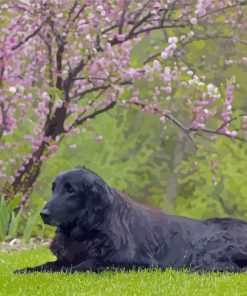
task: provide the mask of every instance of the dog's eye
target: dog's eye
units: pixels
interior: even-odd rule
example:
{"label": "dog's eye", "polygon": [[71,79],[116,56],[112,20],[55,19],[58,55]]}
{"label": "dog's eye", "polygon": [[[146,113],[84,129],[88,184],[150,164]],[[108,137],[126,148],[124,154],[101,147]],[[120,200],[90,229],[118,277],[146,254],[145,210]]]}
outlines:
{"label": "dog's eye", "polygon": [[70,183],[66,183],[65,186],[66,189],[68,193],[72,193],[75,192],[73,188]]}
{"label": "dog's eye", "polygon": [[54,191],[56,186],[55,183],[52,183],[52,189],[51,187],[53,193],[53,191]]}

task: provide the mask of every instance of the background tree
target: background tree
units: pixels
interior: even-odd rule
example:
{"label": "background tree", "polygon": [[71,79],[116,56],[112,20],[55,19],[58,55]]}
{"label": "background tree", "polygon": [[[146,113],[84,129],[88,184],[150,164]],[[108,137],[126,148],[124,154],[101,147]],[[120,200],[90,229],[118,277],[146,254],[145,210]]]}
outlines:
{"label": "background tree", "polygon": [[[6,197],[12,197],[19,192],[24,194],[23,203],[27,199],[38,176],[43,162],[53,154],[66,136],[80,133],[82,129],[92,130],[91,120],[117,106],[136,108],[157,116],[165,126],[170,127],[169,122],[179,128],[194,145],[193,134],[203,132],[234,138],[243,139],[245,131],[245,118],[239,104],[238,109],[232,111],[233,91],[239,96],[244,92],[242,86],[231,73],[220,74],[212,84],[212,75],[219,66],[225,67],[231,64],[244,66],[247,60],[243,48],[246,44],[246,1],[155,1],[86,1],[53,1],[34,3],[27,1],[10,1],[1,5],[1,11],[0,88],[0,134],[2,143],[1,148],[3,159],[1,163],[1,184]],[[199,52],[203,47],[211,49],[212,41],[218,43],[217,51],[221,52],[221,41],[228,42],[229,48],[227,54],[208,61],[206,56],[201,56]],[[197,60],[190,58],[190,49],[195,46],[198,50]],[[96,140],[101,140],[101,136],[96,134]],[[236,129],[243,126],[243,132]],[[207,54],[212,56],[212,49]]]}

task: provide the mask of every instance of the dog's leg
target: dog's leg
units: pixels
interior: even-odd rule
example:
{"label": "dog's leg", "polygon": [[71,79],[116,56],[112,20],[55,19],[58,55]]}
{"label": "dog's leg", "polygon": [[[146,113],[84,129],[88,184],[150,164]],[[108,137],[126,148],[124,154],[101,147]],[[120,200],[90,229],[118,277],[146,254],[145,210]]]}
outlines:
{"label": "dog's leg", "polygon": [[63,267],[63,263],[60,261],[55,261],[53,262],[48,262],[44,264],[34,267],[26,268],[18,270],[15,270],[14,273],[15,274],[31,273],[34,272],[52,272],[61,271],[62,267]]}
{"label": "dog's leg", "polygon": [[87,260],[86,260],[77,265],[69,267],[63,267],[61,271],[64,272],[70,273],[81,272],[85,272],[89,271],[90,272],[94,272],[99,273],[103,271],[109,270],[112,268],[108,267],[101,262],[95,259],[89,259]]}

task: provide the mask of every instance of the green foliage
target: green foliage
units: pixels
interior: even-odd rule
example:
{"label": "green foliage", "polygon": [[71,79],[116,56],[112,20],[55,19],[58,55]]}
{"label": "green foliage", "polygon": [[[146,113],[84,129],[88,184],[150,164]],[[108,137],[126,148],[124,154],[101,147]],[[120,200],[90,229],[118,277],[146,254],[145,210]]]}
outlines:
{"label": "green foliage", "polygon": [[216,216],[229,216],[247,219],[247,199],[246,173],[247,161],[246,156],[247,152],[247,148],[246,144],[238,142],[230,145],[228,139],[219,138],[205,150],[205,146],[200,146],[195,156],[191,156],[188,160],[183,163],[180,168],[181,175],[180,180],[180,190],[176,206],[177,212],[184,215],[201,218]]}
{"label": "green foliage", "polygon": [[162,295],[183,296],[212,295],[216,296],[221,295],[229,296],[236,295],[246,295],[247,284],[246,279],[246,274],[209,273],[205,274],[189,273],[182,271],[178,272],[170,269],[162,273],[160,270],[150,271],[128,272],[105,272],[101,274],[88,273],[68,275],[59,273],[48,274],[44,273],[17,275],[12,274],[13,270],[30,266],[35,266],[44,262],[54,260],[54,258],[47,249],[38,249],[22,252],[0,253],[1,274],[0,277],[0,295],[15,295],[82,295],[110,295]]}
{"label": "green foliage", "polygon": [[[5,240],[14,238],[18,236],[21,236],[24,242],[27,242],[32,235],[39,235],[43,234],[44,230],[40,231],[34,231],[37,226],[37,222],[39,217],[39,210],[35,209],[35,210],[31,212],[27,212],[22,206],[17,212],[16,208],[20,201],[23,195],[17,195],[14,199],[7,201],[3,198],[1,198],[0,203],[0,242]],[[25,211],[29,215],[25,219]]]}
{"label": "green foliage", "polygon": [[19,204],[21,198],[21,194],[15,198],[9,201],[5,201],[3,197],[1,198],[0,203],[0,241],[3,241],[7,239],[15,237],[17,235],[18,227],[20,223],[21,219],[21,210],[17,215],[14,211],[15,207]]}
{"label": "green foliage", "polygon": [[27,242],[31,236],[33,232],[33,229],[36,224],[39,217],[39,212],[36,212],[32,213],[27,221],[23,232],[23,236],[22,238],[24,242]]}
{"label": "green foliage", "polygon": [[[137,110],[131,109],[125,109],[118,107],[107,114],[103,114],[97,121],[93,121],[81,130],[81,133],[65,138],[63,142],[55,156],[47,160],[44,164],[35,189],[36,193],[46,199],[50,197],[50,186],[54,178],[62,171],[83,165],[96,172],[100,175],[112,186],[124,191],[140,201],[146,203],[151,203],[162,208],[164,207],[164,193],[168,175],[170,171],[169,167],[170,155],[174,148],[174,141],[169,139],[172,137],[173,129],[168,133],[162,126],[158,118],[144,113],[140,114]],[[97,142],[94,137],[95,133],[103,136],[103,141]],[[76,149],[70,149],[71,144],[77,144]],[[147,130],[152,131],[147,135]]]}
{"label": "green foliage", "polygon": [[22,223],[20,228],[19,231],[21,235],[23,243],[24,242],[28,242],[31,236],[40,237],[53,237],[55,228],[44,224],[39,214],[44,205],[44,198],[35,191],[34,191],[30,200],[23,210],[23,214]]}

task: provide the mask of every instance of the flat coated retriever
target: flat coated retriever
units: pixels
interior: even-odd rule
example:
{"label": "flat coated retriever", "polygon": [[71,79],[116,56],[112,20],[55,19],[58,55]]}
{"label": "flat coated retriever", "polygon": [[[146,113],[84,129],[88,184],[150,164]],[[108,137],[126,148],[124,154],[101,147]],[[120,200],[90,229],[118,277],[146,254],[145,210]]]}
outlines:
{"label": "flat coated retriever", "polygon": [[46,224],[57,226],[56,235],[52,242],[50,247],[57,260],[32,268],[17,270],[16,273],[31,272],[54,272],[58,271],[69,272],[78,272],[91,271],[98,272],[106,270],[126,270],[148,268],[159,268],[163,270],[169,267],[176,269],[187,269],[193,271],[223,271],[236,272],[245,271],[247,266],[247,223],[240,220],[228,218],[214,218],[202,221],[173,215],[169,215],[151,207],[141,205],[134,201],[117,190],[111,187],[97,175],[90,171],[83,168],[79,168],[62,173],[58,176],[52,185],[52,197],[47,203],[41,212],[41,216]]}

